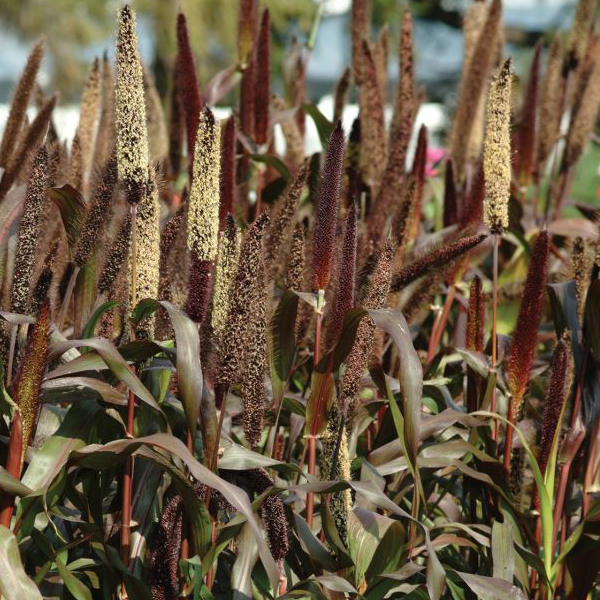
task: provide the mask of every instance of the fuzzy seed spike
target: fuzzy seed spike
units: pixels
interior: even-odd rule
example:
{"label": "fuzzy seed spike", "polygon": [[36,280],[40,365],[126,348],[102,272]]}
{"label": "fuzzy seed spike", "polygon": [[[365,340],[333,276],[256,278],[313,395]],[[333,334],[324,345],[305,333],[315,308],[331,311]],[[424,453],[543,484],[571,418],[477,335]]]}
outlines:
{"label": "fuzzy seed spike", "polygon": [[123,220],[109,253],[99,279],[98,288],[98,293],[108,293],[113,285],[126,259],[130,243],[131,231],[131,218],[128,212]]}
{"label": "fuzzy seed spike", "polygon": [[238,25],[238,60],[243,71],[246,68],[253,52],[255,40],[257,24],[258,6],[257,0],[240,0],[239,18]]}
{"label": "fuzzy seed spike", "polygon": [[460,212],[460,226],[461,230],[470,225],[477,225],[481,223],[483,218],[483,210],[485,194],[485,179],[483,167],[483,163],[481,162],[472,180],[464,203]]}
{"label": "fuzzy seed spike", "polygon": [[216,258],[218,243],[219,218],[220,164],[220,131],[219,126],[211,110],[207,106],[202,112],[197,135],[192,181],[189,199],[189,210],[187,219],[187,248],[194,253],[198,261],[212,261]]}
{"label": "fuzzy seed spike", "polygon": [[500,233],[508,227],[508,204],[510,196],[511,170],[510,123],[512,66],[512,60],[508,58],[492,81],[489,93],[486,114],[486,131],[484,143],[484,159],[483,164],[485,177],[486,193],[484,204],[484,221],[493,233]]}
{"label": "fuzzy seed spike", "polygon": [[517,172],[521,185],[528,185],[530,180],[534,165],[534,155],[536,139],[538,100],[538,89],[541,49],[541,43],[538,42],[535,47],[530,70],[529,79],[523,102],[519,128],[516,140],[516,151]]}
{"label": "fuzzy seed spike", "polygon": [[203,322],[207,313],[212,283],[213,262],[199,259],[196,252],[193,249],[190,253],[189,281],[186,307],[186,311],[188,315],[194,322],[198,324]]}
{"label": "fuzzy seed spike", "polygon": [[[451,154],[456,168],[459,172],[465,163],[469,151],[472,132],[476,122],[474,118],[484,95],[490,73],[496,59],[501,32],[501,15],[502,9],[500,0],[493,0],[487,12],[487,18],[479,36],[476,44],[472,50],[469,64],[465,62],[464,75],[462,79],[456,111],[454,117],[450,143]],[[457,179],[461,180],[463,176],[462,171],[457,173]]]}
{"label": "fuzzy seed spike", "polygon": [[473,351],[479,352],[483,352],[484,348],[484,299],[481,279],[476,275],[472,281],[470,290],[466,340],[466,348]]}
{"label": "fuzzy seed spike", "polygon": [[235,116],[231,115],[226,123],[222,133],[220,165],[221,164],[220,185],[219,227],[221,231],[225,227],[228,214],[232,213],[236,190],[235,169],[236,137],[236,125]]}
{"label": "fuzzy seed spike", "polygon": [[345,107],[348,101],[350,86],[351,71],[348,66],[336,83],[334,95],[334,103],[333,122],[336,122],[341,119]]}
{"label": "fuzzy seed spike", "polygon": [[567,67],[572,69],[576,68],[585,55],[587,44],[597,15],[598,5],[598,0],[579,0],[576,8],[572,26],[569,35],[567,46]]}
{"label": "fuzzy seed spike", "polygon": [[177,64],[179,73],[179,88],[185,115],[188,149],[188,154],[190,165],[190,173],[192,172],[196,139],[202,106],[199,86],[195,62],[190,42],[186,17],[180,11],[177,18],[177,36],[178,58]]}
{"label": "fuzzy seed spike", "polygon": [[115,82],[110,62],[105,52],[102,62],[101,86],[102,90],[102,102],[94,153],[93,165],[104,165],[114,151],[115,145]]}
{"label": "fuzzy seed spike", "polygon": [[144,198],[148,174],[148,148],[145,103],[142,68],[138,48],[135,13],[129,5],[125,5],[120,12],[116,52],[116,83],[115,96],[118,170],[120,180],[125,184],[127,201],[135,205]]}
{"label": "fuzzy seed spike", "polygon": [[330,277],[330,273],[337,221],[344,150],[344,133],[339,121],[329,139],[325,164],[320,187],[315,223],[313,257],[313,288],[317,290],[326,289]]}
{"label": "fuzzy seed spike", "polygon": [[505,360],[508,388],[512,396],[513,415],[518,415],[528,383],[536,348],[538,328],[541,321],[547,276],[550,240],[547,230],[542,230],[537,237],[533,250],[516,325]]}
{"label": "fuzzy seed spike", "polygon": [[268,266],[272,272],[275,272],[278,266],[279,258],[281,252],[291,233],[294,218],[300,201],[301,195],[307,181],[309,164],[307,160],[303,165],[294,179],[289,185],[287,190],[278,206],[275,210],[275,215],[273,216],[265,242],[265,255]]}
{"label": "fuzzy seed spike", "polygon": [[458,208],[456,190],[454,175],[453,163],[451,159],[449,159],[446,164],[445,176],[444,197],[443,222],[444,228],[454,224],[458,221]]}
{"label": "fuzzy seed spike", "polygon": [[38,151],[34,159],[25,197],[23,212],[18,232],[14,266],[14,275],[11,294],[11,312],[23,314],[29,314],[29,298],[31,281],[36,255],[41,224],[41,216],[44,203],[48,179],[48,154],[46,149],[43,145]]}
{"label": "fuzzy seed spike", "polygon": [[271,61],[270,36],[270,24],[269,9],[264,9],[262,16],[257,44],[256,65],[255,99],[254,104],[255,114],[254,125],[255,142],[260,145],[266,144],[269,138],[269,110],[271,91],[270,81]]}
{"label": "fuzzy seed spike", "polygon": [[3,197],[13,184],[20,176],[28,162],[29,155],[35,150],[47,131],[51,120],[52,114],[57,102],[57,96],[55,95],[43,103],[34,119],[28,127],[25,133],[20,140],[15,151],[11,155],[6,171],[0,181],[0,198]]}
{"label": "fuzzy seed spike", "polygon": [[143,65],[143,77],[144,91],[146,103],[146,123],[148,134],[148,140],[149,158],[151,163],[162,162],[168,154],[168,148],[169,144],[166,121],[159,93],[152,73]]}
{"label": "fuzzy seed spike", "polygon": [[217,260],[211,319],[212,328],[216,339],[220,339],[226,323],[229,307],[232,284],[236,273],[240,248],[238,231],[232,215],[228,214],[225,221],[225,227],[221,233]]}
{"label": "fuzzy seed spike", "polygon": [[116,156],[113,156],[105,165],[102,171],[98,176],[95,185],[92,200],[78,238],[74,261],[78,267],[83,268],[89,259],[96,247],[102,232],[106,215],[116,187],[118,174]]}
{"label": "fuzzy seed spike", "polygon": [[570,344],[568,340],[561,339],[558,343],[553,354],[550,370],[550,380],[545,399],[541,431],[540,452],[538,462],[541,473],[545,474],[553,442],[565,401],[568,388],[570,355]]}
{"label": "fuzzy seed spike", "polygon": [[186,133],[186,128],[185,117],[180,88],[181,83],[179,75],[179,60],[176,56],[173,72],[170,95],[169,128],[169,161],[171,177],[175,178],[180,173],[183,153],[184,140]]}
{"label": "fuzzy seed spike", "polygon": [[393,276],[390,291],[395,292],[399,291],[410,283],[422,277],[433,270],[446,265],[450,262],[467,252],[481,243],[487,236],[483,234],[464,237],[455,242],[446,244],[425,254],[421,257],[401,269]]}
{"label": "fuzzy seed spike", "polygon": [[0,146],[0,168],[6,168],[24,123],[25,122],[26,112],[35,83],[36,76],[44,53],[44,40],[41,39],[36,42],[29,55],[27,61],[12,98],[9,114],[6,122]]}
{"label": "fuzzy seed spike", "polygon": [[20,365],[14,384],[13,397],[18,408],[22,424],[22,443],[21,466],[25,458],[26,450],[34,434],[40,408],[40,390],[46,367],[49,345],[49,338],[51,321],[49,301],[46,301],[42,306],[36,323],[33,328],[25,353]]}
{"label": "fuzzy seed spike", "polygon": [[[390,138],[390,145],[400,144],[400,148],[396,150],[396,153],[405,155],[413,125],[414,85],[413,44],[413,25],[411,13],[408,9],[403,12],[400,34],[399,55],[400,70],[393,111]],[[404,161],[400,166],[404,170]],[[391,158],[390,154],[388,165]]]}
{"label": "fuzzy seed spike", "polygon": [[357,212],[356,205],[353,201],[347,213],[344,228],[344,235],[341,250],[338,270],[337,285],[334,302],[327,331],[328,337],[327,341],[330,348],[337,342],[342,329],[344,317],[347,311],[353,307],[356,272],[357,238]]}
{"label": "fuzzy seed spike", "polygon": [[370,15],[369,0],[353,0],[352,5],[351,27],[352,49],[352,64],[354,79],[355,83],[360,86],[363,82],[364,62],[365,57],[362,46],[364,41],[369,41],[370,37]]}

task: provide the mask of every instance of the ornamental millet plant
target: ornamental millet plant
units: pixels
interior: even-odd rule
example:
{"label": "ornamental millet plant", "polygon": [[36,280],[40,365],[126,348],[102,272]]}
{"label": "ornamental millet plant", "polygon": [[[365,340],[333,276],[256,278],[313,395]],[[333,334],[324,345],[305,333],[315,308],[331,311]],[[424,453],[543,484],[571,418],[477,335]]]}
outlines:
{"label": "ornamental millet plant", "polygon": [[[595,522],[598,443],[598,221],[586,171],[593,160],[598,100],[598,45],[591,0],[578,1],[572,32],[555,31],[531,50],[531,68],[522,69],[522,52],[515,53],[515,69],[522,77],[513,90],[511,58],[507,60],[500,0],[470,2],[463,13],[464,59],[455,102],[448,106],[448,140],[437,173],[426,166],[439,131],[428,123],[421,127],[420,53],[413,50],[413,28],[421,35],[422,21],[407,10],[386,13],[392,27],[376,28],[369,0],[352,1],[351,47],[329,109],[313,102],[310,78],[321,8],[316,7],[309,42],[286,44],[278,3],[240,0],[236,53],[219,74],[195,56],[196,21],[166,3],[160,15],[177,44],[161,46],[159,61],[142,65],[132,7],[119,10],[116,54],[82,65],[78,131],[66,141],[57,110],[64,102],[46,77],[37,79],[43,47],[37,42],[16,85],[0,149],[0,592],[8,600],[26,597],[136,598],[329,596],[339,598],[512,596],[537,600],[592,597],[597,586]],[[320,150],[306,156],[312,119],[318,124]],[[359,109],[350,128],[345,125],[351,102]],[[215,116],[226,106],[232,110],[222,124]],[[216,3],[207,2],[201,12],[207,20]],[[507,560],[516,549],[525,562]]]}

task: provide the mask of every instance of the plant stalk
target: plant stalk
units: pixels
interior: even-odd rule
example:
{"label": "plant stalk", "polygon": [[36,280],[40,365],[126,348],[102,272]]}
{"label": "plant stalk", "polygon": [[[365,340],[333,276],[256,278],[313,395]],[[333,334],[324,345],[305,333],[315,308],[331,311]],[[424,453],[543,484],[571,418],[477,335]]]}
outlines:
{"label": "plant stalk", "polygon": [[[23,444],[22,435],[22,423],[18,409],[14,413],[11,424],[8,454],[6,467],[6,471],[16,479],[20,479],[21,464]],[[2,493],[0,500],[0,525],[9,529],[14,508],[14,498],[6,493]]]}
{"label": "plant stalk", "polygon": [[[497,368],[497,316],[498,294],[498,257],[499,247],[501,239],[499,235],[495,233],[493,236],[493,306],[492,329],[492,368],[495,372]],[[491,412],[497,412],[496,393],[496,386],[493,387],[491,401]],[[492,436],[493,440],[497,442],[498,436],[498,421],[494,420]]]}
{"label": "plant stalk", "polygon": [[449,289],[442,311],[435,323],[430,339],[426,361],[428,365],[432,360],[436,353],[442,337],[452,306],[455,297],[456,289],[453,284]]}

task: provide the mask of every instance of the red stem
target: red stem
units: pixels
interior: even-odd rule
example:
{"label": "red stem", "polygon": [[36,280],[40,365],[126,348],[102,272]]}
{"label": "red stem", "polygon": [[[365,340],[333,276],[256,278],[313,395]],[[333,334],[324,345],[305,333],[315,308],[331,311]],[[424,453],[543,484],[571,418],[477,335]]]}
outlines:
{"label": "red stem", "polygon": [[[9,447],[6,467],[6,471],[16,479],[20,478],[23,442],[22,437],[22,424],[19,411],[15,410],[11,423]],[[0,525],[9,529],[14,508],[14,498],[5,492],[0,499]]]}
{"label": "red stem", "polygon": [[443,309],[436,322],[433,329],[429,344],[426,362],[429,364],[435,355],[437,351],[444,330],[448,319],[455,295],[456,290],[454,285],[452,285],[449,290],[444,304]]}
{"label": "red stem", "polygon": [[[131,530],[131,509],[132,489],[133,467],[133,456],[128,456],[126,460],[123,481],[122,510],[121,552],[121,558],[126,567],[129,561]],[[129,390],[128,400],[127,423],[127,435],[130,439],[134,437],[134,424],[135,396],[133,391]],[[135,371],[134,366],[131,370]]]}

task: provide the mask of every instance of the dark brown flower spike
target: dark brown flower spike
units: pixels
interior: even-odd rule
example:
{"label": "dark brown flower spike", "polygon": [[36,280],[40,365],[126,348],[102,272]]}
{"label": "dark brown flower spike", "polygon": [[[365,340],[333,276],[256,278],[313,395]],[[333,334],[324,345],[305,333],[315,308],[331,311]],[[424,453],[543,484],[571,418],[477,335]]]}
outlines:
{"label": "dark brown flower spike", "polygon": [[240,87],[240,107],[239,111],[240,117],[240,127],[244,134],[249,137],[253,137],[255,129],[255,94],[256,72],[256,61],[254,57],[254,53],[251,53],[248,63],[242,74],[242,79]]}
{"label": "dark brown flower spike", "polygon": [[9,114],[4,129],[2,140],[0,143],[0,168],[7,168],[10,157],[15,147],[22,128],[25,121],[26,113],[30,98],[34,88],[36,76],[44,53],[44,40],[40,38],[34,46],[28,57],[27,61],[12,98]]}
{"label": "dark brown flower spike", "polygon": [[[400,32],[399,55],[400,70],[394,104],[390,134],[390,146],[399,145],[394,153],[405,156],[413,126],[414,112],[413,108],[414,100],[413,43],[412,29],[413,29],[412,17],[409,10],[404,10]],[[388,169],[390,168],[391,152],[388,161]],[[404,169],[404,161],[400,166]]]}
{"label": "dark brown flower spike", "polygon": [[225,222],[228,214],[233,213],[233,206],[235,198],[236,186],[235,160],[236,150],[236,125],[235,116],[231,115],[226,123],[222,133],[221,148],[220,194],[219,217],[219,225],[221,231],[225,226]]}
{"label": "dark brown flower spike", "polygon": [[417,141],[417,145],[413,161],[411,173],[415,181],[415,193],[412,224],[411,238],[415,239],[418,235],[421,217],[421,208],[424,184],[425,184],[427,147],[428,145],[428,135],[426,126],[424,124],[420,127]]}
{"label": "dark brown flower spike", "polygon": [[370,37],[370,21],[369,0],[353,0],[352,4],[351,25],[352,53],[352,65],[355,84],[360,86],[363,82],[364,64],[364,54],[362,46],[364,41],[369,41]]}
{"label": "dark brown flower spike", "polygon": [[105,52],[102,62],[101,86],[102,90],[102,102],[95,144],[93,165],[104,165],[114,151],[115,143],[115,82],[110,62]]}
{"label": "dark brown flower spike", "polygon": [[84,267],[98,243],[115,189],[118,177],[116,156],[112,156],[97,177],[92,199],[79,235],[75,253],[74,263],[80,268]]}
{"label": "dark brown flower spike", "polygon": [[170,175],[174,180],[180,172],[183,153],[184,138],[186,137],[186,129],[185,112],[183,106],[182,96],[180,88],[181,84],[179,73],[179,56],[177,55],[174,64],[171,86],[170,97],[169,126],[168,125],[169,139],[169,155]]}
{"label": "dark brown flower spike", "polygon": [[[283,501],[279,494],[272,494],[265,499],[261,505],[260,509],[260,514],[264,524],[271,553],[275,560],[280,560],[286,557],[290,549],[289,530],[284,508]],[[249,471],[255,492],[258,496],[276,484],[264,468]]]}
{"label": "dark brown flower spike", "polygon": [[561,339],[555,349],[550,368],[550,380],[545,399],[541,431],[540,452],[538,462],[541,473],[545,474],[552,446],[569,387],[569,372],[571,347],[568,340]]}
{"label": "dark brown flower spike", "polygon": [[255,112],[254,132],[255,142],[260,145],[266,144],[269,138],[269,109],[271,97],[271,87],[270,83],[271,67],[270,30],[270,24],[269,9],[263,11],[258,38],[256,53],[256,72],[254,108]]}
{"label": "dark brown flower spike", "polygon": [[213,261],[208,261],[199,259],[197,254],[194,250],[190,250],[190,262],[188,292],[186,310],[189,317],[196,323],[202,323],[206,317],[212,284]]}
{"label": "dark brown flower spike", "polygon": [[238,58],[240,66],[244,71],[247,67],[253,53],[255,41],[258,16],[258,0],[240,0],[238,28]]}
{"label": "dark brown flower spike", "polygon": [[483,352],[484,348],[484,311],[485,305],[481,279],[476,275],[471,283],[468,312],[466,339],[466,348],[473,351],[479,352]]}
{"label": "dark brown flower spike", "polygon": [[425,254],[408,265],[402,268],[393,276],[390,291],[397,292],[412,282],[435,269],[441,268],[458,257],[480,244],[487,236],[483,233],[462,238],[452,243],[447,243]]}
{"label": "dark brown flower spike", "polygon": [[505,365],[508,388],[512,396],[511,402],[514,418],[518,414],[527,388],[536,347],[538,330],[542,315],[543,305],[548,269],[548,261],[550,242],[549,234],[546,230],[542,230],[537,237],[533,250],[516,325],[508,350]]}
{"label": "dark brown flower spike", "polygon": [[179,74],[179,80],[178,84],[185,116],[187,135],[187,146],[190,174],[192,171],[195,145],[199,122],[202,103],[194,58],[190,42],[186,18],[180,11],[177,18],[177,38],[178,56],[177,63]]}
{"label": "dark brown flower spike", "polygon": [[444,194],[443,223],[445,228],[458,222],[458,208],[456,188],[454,177],[454,172],[452,159],[449,159],[446,164]]}
{"label": "dark brown flower spike", "polygon": [[58,238],[54,243],[45,258],[43,267],[32,293],[32,312],[37,313],[40,311],[44,302],[48,296],[53,278],[53,273],[52,268],[56,259],[60,241]]}
{"label": "dark brown flower spike", "polygon": [[313,287],[314,291],[326,289],[330,276],[330,272],[337,222],[344,149],[344,133],[339,121],[329,139],[326,158],[319,193],[315,223],[313,249]]}
{"label": "dark brown flower spike", "polygon": [[535,47],[526,91],[521,112],[519,128],[516,139],[516,146],[515,150],[516,154],[517,169],[520,185],[528,185],[530,180],[534,165],[534,156],[536,140],[538,100],[538,89],[541,49],[541,43],[538,42]]}
{"label": "dark brown flower spike", "polygon": [[29,314],[29,297],[32,275],[35,262],[41,223],[42,208],[44,204],[48,178],[48,154],[44,145],[38,151],[34,159],[25,196],[23,212],[18,231],[10,305],[12,313]]}
{"label": "dark brown flower spike", "polygon": [[108,293],[116,279],[127,257],[130,242],[131,232],[131,219],[129,211],[125,216],[115,239],[112,245],[99,279],[98,288],[98,293]]}
{"label": "dark brown flower spike", "polygon": [[343,242],[340,251],[341,256],[338,262],[337,284],[334,301],[327,325],[327,344],[330,348],[336,343],[341,332],[345,313],[354,306],[354,294],[356,274],[357,232],[357,211],[356,204],[352,203],[347,213],[345,221]]}
{"label": "dark brown flower spike", "polygon": [[47,131],[57,100],[57,96],[53,95],[50,99],[46,100],[39,110],[36,116],[29,126],[12,153],[5,172],[0,181],[0,199],[7,192],[23,171],[23,169],[28,163],[28,156],[35,150]]}
{"label": "dark brown flower spike", "polygon": [[296,290],[300,290],[303,282],[305,265],[305,247],[304,227],[301,223],[297,223],[293,231],[288,259],[285,283],[287,289]]}
{"label": "dark brown flower spike", "polygon": [[463,229],[469,225],[476,225],[482,222],[483,216],[483,209],[485,194],[485,179],[482,161],[479,165],[472,179],[464,202],[460,211],[460,228]]}

